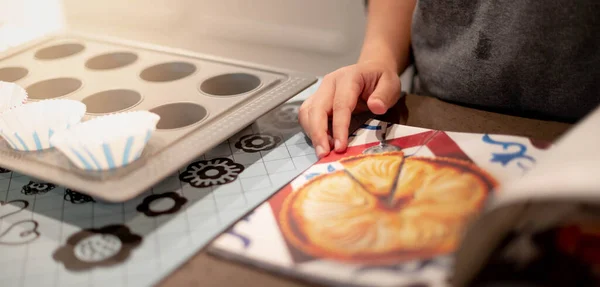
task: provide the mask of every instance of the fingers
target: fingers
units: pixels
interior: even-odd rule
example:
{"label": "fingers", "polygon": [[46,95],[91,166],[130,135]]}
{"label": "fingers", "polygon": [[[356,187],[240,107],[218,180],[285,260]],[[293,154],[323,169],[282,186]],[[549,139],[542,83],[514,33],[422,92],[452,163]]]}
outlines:
{"label": "fingers", "polygon": [[[378,67],[351,66],[336,71],[326,76],[316,93],[309,98],[301,107],[299,113],[299,120],[300,124],[311,140],[319,158],[326,156],[331,152],[332,145],[336,152],[344,152],[348,144],[348,133],[353,112],[366,108],[375,114],[383,114],[398,101],[401,95],[400,79],[394,72],[384,72]],[[328,116],[332,116],[331,128],[329,126]],[[366,104],[359,102],[359,98],[366,100]]]}
{"label": "fingers", "polygon": [[311,102],[312,98],[309,98],[303,102],[299,109],[298,114],[298,121],[300,125],[308,137],[310,138],[310,128],[308,120],[308,110],[309,110],[311,106]]}
{"label": "fingers", "polygon": [[374,114],[379,115],[385,114],[389,108],[393,106],[399,99],[401,95],[401,83],[399,78],[396,74],[390,73],[384,73],[380,77],[376,87],[367,100],[367,104],[369,108]]}
{"label": "fingers", "polygon": [[310,129],[310,137],[318,157],[320,158],[329,154],[331,147],[327,127],[328,129],[328,118],[327,111],[318,102],[317,105],[312,107],[308,112],[309,121]]}
{"label": "fingers", "polygon": [[326,77],[323,81],[317,92],[304,102],[299,111],[299,120],[300,124],[305,131],[312,142],[318,157],[320,158],[329,154],[333,141],[328,133],[328,116],[331,111],[332,104],[335,91],[335,79],[332,77]]}
{"label": "fingers", "polygon": [[348,136],[348,131],[350,124],[352,114],[356,107],[360,95],[362,91],[363,82],[360,75],[353,71],[347,71],[337,83],[332,108],[333,112],[332,127],[332,131],[334,142],[334,148],[336,152],[344,152],[347,146]]}

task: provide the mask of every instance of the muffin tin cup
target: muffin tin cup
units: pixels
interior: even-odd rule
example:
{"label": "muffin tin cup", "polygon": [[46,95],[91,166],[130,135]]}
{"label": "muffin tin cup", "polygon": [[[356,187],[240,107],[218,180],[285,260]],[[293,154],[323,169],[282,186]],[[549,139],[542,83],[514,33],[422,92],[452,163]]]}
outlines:
{"label": "muffin tin cup", "polygon": [[150,111],[155,113],[161,116],[161,121],[157,124],[157,128],[162,131],[173,131],[180,130],[202,123],[210,115],[206,108],[198,104],[187,102],[178,102],[176,103],[168,103],[152,108]]}
{"label": "muffin tin cup", "polygon": [[84,115],[86,109],[85,105],[78,101],[63,99],[58,100],[48,100],[25,104],[0,114],[0,131],[1,135],[11,148],[20,151],[39,151],[52,148],[50,141],[54,134],[62,131],[80,122]]}
{"label": "muffin tin cup", "polygon": [[12,66],[8,67],[4,67],[0,68],[0,81],[9,82],[15,82],[20,80],[24,78],[29,74],[28,70],[22,67],[18,66]]}
{"label": "muffin tin cup", "polygon": [[87,69],[99,71],[109,71],[117,69],[126,67],[134,63],[138,60],[138,56],[134,53],[123,51],[119,51],[117,52],[112,52],[99,55],[93,57],[89,59],[85,62],[85,66]]}
{"label": "muffin tin cup", "polygon": [[51,78],[38,81],[26,87],[29,99],[34,100],[59,99],[67,96],[77,91],[83,87],[83,82],[77,78],[71,77],[58,77],[56,78]]}
{"label": "muffin tin cup", "polygon": [[77,43],[62,43],[50,46],[49,46],[39,50],[34,54],[35,58],[39,60],[46,61],[55,60],[70,57],[78,54],[85,50],[85,46],[81,44]]}
{"label": "muffin tin cup", "polygon": [[259,77],[246,73],[227,73],[208,78],[202,81],[199,86],[199,91],[209,96],[216,97],[230,97],[243,95],[257,90],[262,86],[262,82]]}
{"label": "muffin tin cup", "polygon": [[82,99],[82,101],[87,107],[87,113],[91,115],[100,115],[126,111],[133,108],[143,101],[143,96],[137,91],[129,89],[109,89],[111,90],[106,90],[93,94]]}
{"label": "muffin tin cup", "polygon": [[81,169],[99,171],[115,169],[129,164],[140,158],[145,147],[155,130],[160,117],[154,113],[143,111],[133,111],[135,112],[120,113],[98,117],[80,124],[56,134],[51,138],[51,143],[59,150],[76,166]]}
{"label": "muffin tin cup", "polygon": [[171,61],[160,63],[147,67],[140,72],[139,76],[141,79],[150,83],[166,83],[176,81],[190,76],[197,72],[198,68],[194,65],[190,63],[182,61]]}

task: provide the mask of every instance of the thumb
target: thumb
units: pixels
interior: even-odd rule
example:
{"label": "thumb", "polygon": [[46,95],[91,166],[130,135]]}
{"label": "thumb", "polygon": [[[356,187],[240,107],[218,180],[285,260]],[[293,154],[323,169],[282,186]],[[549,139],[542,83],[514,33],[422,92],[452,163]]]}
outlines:
{"label": "thumb", "polygon": [[385,73],[381,75],[375,88],[367,100],[367,104],[371,112],[377,115],[385,114],[390,107],[394,106],[399,99],[401,95],[401,83],[399,78],[396,74],[390,73]]}

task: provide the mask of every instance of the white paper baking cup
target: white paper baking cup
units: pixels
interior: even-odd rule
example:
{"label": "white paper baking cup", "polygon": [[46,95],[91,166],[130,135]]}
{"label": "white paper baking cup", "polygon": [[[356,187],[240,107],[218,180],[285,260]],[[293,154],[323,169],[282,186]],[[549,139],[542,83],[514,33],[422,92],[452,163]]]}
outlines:
{"label": "white paper baking cup", "polygon": [[152,135],[160,118],[157,114],[146,111],[131,111],[133,112],[118,113],[99,117],[86,121],[54,135],[51,139],[51,143],[67,157],[78,168],[86,170],[109,170],[125,166],[138,159]]}
{"label": "white paper baking cup", "polygon": [[6,111],[0,114],[0,134],[8,143],[13,149],[23,151],[37,151],[51,148],[50,139],[54,133],[65,130],[81,121],[86,111],[86,105],[78,101],[65,99],[53,99],[24,104]]}
{"label": "white paper baking cup", "polygon": [[0,81],[0,113],[14,108],[22,105],[26,103],[28,98],[28,95],[25,89],[15,83]]}

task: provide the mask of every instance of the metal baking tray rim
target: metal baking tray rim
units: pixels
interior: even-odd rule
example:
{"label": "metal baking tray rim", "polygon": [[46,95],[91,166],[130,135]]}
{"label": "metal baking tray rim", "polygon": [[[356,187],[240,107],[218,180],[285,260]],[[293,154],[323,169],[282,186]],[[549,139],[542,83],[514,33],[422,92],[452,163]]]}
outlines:
{"label": "metal baking tray rim", "polygon": [[[77,190],[108,202],[120,202],[128,200],[149,189],[163,179],[178,172],[184,161],[187,165],[212,148],[212,146],[202,144],[202,140],[207,137],[215,138],[222,142],[249,125],[261,116],[277,107],[318,81],[314,76],[259,64],[192,52],[180,49],[132,41],[106,36],[92,35],[71,30],[62,30],[11,48],[1,54],[0,60],[30,49],[56,38],[79,38],[113,43],[170,54],[249,68],[260,71],[279,74],[285,76],[278,85],[253,98],[248,99],[234,106],[220,117],[212,119],[212,123],[199,128],[174,142],[151,157],[143,157],[127,166],[128,173],[118,178],[98,177],[98,173],[109,175],[124,169],[104,172],[89,172],[79,171],[75,174],[56,169],[32,159],[37,152],[21,152],[0,150],[0,161],[3,167],[42,180]],[[282,89],[288,92],[286,97],[279,96]],[[252,91],[265,88],[262,84]],[[54,149],[43,152],[59,152]],[[65,169],[78,169],[70,166]],[[206,116],[201,122],[205,124]],[[139,165],[145,165],[142,169]]]}

